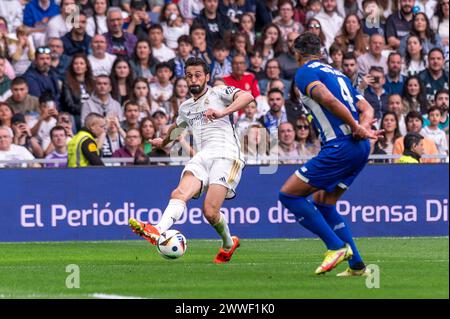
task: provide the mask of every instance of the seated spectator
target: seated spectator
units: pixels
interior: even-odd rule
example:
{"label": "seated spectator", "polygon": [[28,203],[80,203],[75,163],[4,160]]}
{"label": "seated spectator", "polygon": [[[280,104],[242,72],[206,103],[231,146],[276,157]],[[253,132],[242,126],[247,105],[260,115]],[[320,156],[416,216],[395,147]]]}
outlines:
{"label": "seated spectator", "polygon": [[273,24],[266,25],[262,31],[262,35],[258,39],[255,45],[255,50],[259,50],[262,54],[263,62],[261,67],[265,68],[267,62],[271,59],[276,58],[285,51],[283,39],[281,35],[281,31],[279,29],[277,25],[272,23]]}
{"label": "seated spectator", "polygon": [[254,15],[248,12],[244,12],[240,17],[239,20],[239,24],[238,28],[240,32],[245,34],[247,37],[252,47],[254,46],[256,38],[255,29],[254,31],[255,24],[255,20]]}
{"label": "seated spectator", "polygon": [[110,76],[111,80],[111,85],[112,89],[111,94],[114,100],[118,101],[122,106],[125,101],[130,99],[132,91],[132,86],[134,79],[134,73],[129,62],[127,58],[122,57],[118,57],[113,64],[112,69]]}
{"label": "seated spectator", "polygon": [[344,54],[350,52],[354,53],[355,57],[358,57],[363,54],[367,52],[369,44],[369,36],[366,34],[364,32],[357,14],[350,14],[345,17],[340,33],[342,33],[336,37],[335,42],[337,44],[341,47]]}
{"label": "seated spectator", "polygon": [[[411,34],[418,36],[421,42],[423,48],[424,54],[428,54],[431,49],[436,48],[442,49],[440,36],[435,33],[431,28],[428,18],[424,12],[419,12],[413,16]],[[406,37],[401,39],[400,46],[400,52],[403,56],[406,51]]]}
{"label": "seated spectator", "polygon": [[148,32],[151,45],[152,54],[158,61],[163,62],[167,62],[172,59],[176,57],[176,55],[173,50],[168,47],[164,43],[163,29],[160,24],[155,24],[150,27]]}
{"label": "seated spectator", "polygon": [[[267,113],[270,109],[270,107],[268,101],[268,96],[264,95],[259,95],[255,100],[257,104],[257,115],[255,115],[259,118]],[[280,80],[276,79],[274,80],[270,80],[267,86],[266,92],[268,92],[273,89],[276,88],[280,90],[284,93],[286,91],[285,84]],[[283,106],[281,110],[285,111],[285,106]]]}
{"label": "seated spectator", "polygon": [[137,102],[131,100],[124,103],[124,120],[119,124],[121,124],[121,128],[126,132],[130,130],[131,129],[139,129],[140,108]]}
{"label": "seated spectator", "polygon": [[[30,160],[34,160],[34,157],[25,147],[13,144],[13,133],[11,129],[7,127],[2,126],[0,129],[0,161]],[[26,164],[21,165],[13,164],[8,164],[0,163],[0,168],[9,167],[26,167]]]}
{"label": "seated spectator", "polygon": [[[304,156],[314,156],[318,154],[320,150],[319,142],[317,136],[317,135],[311,122],[309,122],[306,116],[302,114],[296,121],[295,127],[296,133],[296,138],[298,145],[299,155]],[[301,164],[308,160],[300,160]]]}
{"label": "seated spectator", "polygon": [[[325,40],[326,40],[324,32],[322,29],[321,22],[313,17],[309,18],[307,23],[306,26],[306,31],[311,32],[318,36],[319,36],[321,43],[321,48],[322,62],[327,63],[328,63],[328,59],[329,57],[328,53],[328,49],[326,46]],[[315,2],[320,4],[320,0],[319,1],[315,1]]]}
{"label": "seated spectator", "polygon": [[281,68],[283,78],[289,81],[293,80],[297,69],[298,69],[297,61],[295,57],[295,53],[294,44],[295,40],[300,34],[296,32],[290,32],[287,36],[287,42],[288,48],[287,52],[281,53],[277,58]]}
{"label": "seated spectator", "polygon": [[161,107],[165,108],[167,112],[170,109],[169,102],[173,92],[173,85],[170,81],[173,74],[169,63],[164,62],[160,63],[156,66],[156,79],[157,79],[154,83],[150,84],[150,91],[152,99]]}
{"label": "seated spectator", "polygon": [[63,84],[61,98],[61,105],[63,110],[68,112],[74,116],[76,127],[81,129],[81,118],[82,106],[90,97],[94,89],[94,81],[90,64],[87,57],[84,53],[76,53],[73,58],[67,72],[66,79]]}
{"label": "seated spectator", "polygon": [[425,153],[425,149],[424,138],[423,136],[417,133],[408,133],[404,138],[403,142],[404,146],[404,150],[402,155],[398,162],[398,163],[403,164],[418,164],[422,161],[421,156]]}
{"label": "seated spectator", "polygon": [[[361,94],[363,94],[368,85],[368,79],[370,78],[370,74],[363,77],[358,71],[359,70],[358,65],[356,58],[353,53],[347,53],[343,55],[342,66],[342,72],[349,78],[351,82],[353,87]],[[366,81],[363,80],[366,78]]]}
{"label": "seated spectator", "polygon": [[44,152],[38,139],[32,133],[30,126],[26,123],[24,115],[20,113],[15,113],[11,120],[11,127],[14,133],[13,143],[20,146],[24,147],[36,158],[43,158]]}
{"label": "seated spectator", "polygon": [[29,95],[28,89],[28,85],[26,81],[23,77],[16,77],[11,83],[11,95],[6,102],[12,108],[15,113],[21,113],[25,115],[29,113],[35,113],[39,112],[39,102],[37,97]]}
{"label": "seated spectator", "polygon": [[140,113],[139,120],[145,117],[149,117],[159,106],[155,101],[153,101],[151,97],[149,85],[146,78],[138,77],[133,83],[132,87],[132,91],[131,100],[136,101],[139,106]]}
{"label": "seated spectator", "polygon": [[102,145],[101,151],[102,157],[109,158],[113,157],[113,153],[115,152],[124,146],[124,140],[126,133],[121,128],[119,120],[117,116],[108,116],[106,120],[106,125],[107,125],[105,139]]}
{"label": "seated spectator", "polygon": [[276,138],[278,132],[278,128],[281,123],[287,122],[287,117],[286,113],[283,109],[285,101],[283,91],[276,89],[271,89],[267,95],[270,108],[269,112],[268,112],[262,117],[259,120],[268,131],[270,135],[271,139]]}
{"label": "seated spectator", "polygon": [[428,118],[430,124],[424,127],[422,131],[423,135],[431,140],[433,140],[436,145],[439,154],[444,155],[448,155],[448,145],[446,135],[444,131],[439,128],[441,121],[442,115],[441,110],[442,109],[436,106],[432,106],[434,107],[429,108],[427,112]]}
{"label": "seated spectator", "polygon": [[119,120],[123,118],[123,114],[121,106],[118,102],[111,97],[111,82],[109,76],[105,75],[100,75],[95,78],[95,85],[93,93],[87,101],[83,103],[81,111],[81,124],[84,125],[85,119],[88,114],[92,113],[96,113],[100,115],[111,116],[117,116]]}
{"label": "seated spectator", "polygon": [[[407,134],[405,119],[405,109],[403,103],[402,98],[400,94],[391,94],[388,99],[388,111],[391,112],[395,113],[395,114],[397,118],[398,128],[401,135],[403,136]],[[379,128],[381,125],[381,118],[378,126]]]}
{"label": "seated spectator", "polygon": [[215,43],[213,47],[213,56],[214,58],[212,64],[211,63],[210,79],[211,83],[216,78],[222,78],[229,75],[232,71],[231,62],[229,58],[230,51],[224,42],[220,41]]}
{"label": "seated spectator", "polygon": [[[447,132],[446,133],[448,137],[449,127],[449,116],[448,112],[449,106],[449,93],[448,89],[442,89],[438,91],[437,91],[434,99],[436,107],[440,108],[441,112],[441,121],[438,127],[445,132]],[[430,122],[426,116],[424,116],[424,126],[429,126]]]}
{"label": "seated spectator", "polygon": [[188,85],[185,79],[186,78],[178,78],[174,83],[174,87],[172,96],[169,101],[170,110],[169,111],[170,120],[171,122],[175,122],[176,118],[178,117],[178,113],[180,105],[184,102],[190,97]]}
{"label": "seated spectator", "polygon": [[362,14],[363,16],[361,20],[362,29],[364,33],[370,37],[374,34],[378,34],[384,36],[385,32],[385,22],[382,15],[383,8],[381,8],[377,0],[364,0],[362,4]]}
{"label": "seated spectator", "polygon": [[53,147],[53,151],[48,154],[45,158],[49,160],[56,159],[60,160],[64,160],[63,162],[55,163],[49,163],[45,164],[45,167],[58,167],[62,168],[67,166],[67,158],[68,154],[67,151],[67,147],[68,139],[66,131],[62,126],[57,125],[51,129],[50,134],[51,139],[51,143]]}
{"label": "seated spectator", "polygon": [[8,127],[10,128],[13,126],[12,125],[11,121],[13,117],[15,112],[9,104],[5,102],[0,102],[0,126],[4,127]]}
{"label": "seated spectator", "polygon": [[318,20],[322,26],[323,31],[325,36],[325,47],[328,49],[335,40],[335,38],[341,28],[343,24],[344,20],[337,12],[337,4],[336,0],[322,0],[323,7],[323,11],[322,11],[313,17]]}
{"label": "seated spectator", "polygon": [[[57,120],[57,126],[61,126],[65,129],[67,137],[67,142],[69,142],[73,136],[74,134],[75,126],[73,118],[69,113],[65,112],[59,112]],[[49,152],[49,148],[47,148],[46,153],[47,155]]]}
{"label": "seated spectator", "polygon": [[212,63],[212,58],[213,58],[211,49],[208,45],[206,41],[206,29],[202,25],[198,24],[193,24],[190,29],[190,34],[192,41],[193,47],[192,56],[200,58],[203,60],[209,65]]}
{"label": "seated spectator", "polygon": [[78,23],[74,25],[71,31],[61,37],[64,46],[64,50],[65,54],[71,57],[77,53],[83,53],[87,55],[89,53],[89,49],[91,42],[92,38],[86,33],[86,19],[87,21],[86,15],[80,13],[78,16]]}
{"label": "seated spectator", "polygon": [[132,58],[130,62],[131,66],[136,77],[143,77],[147,79],[148,83],[155,82],[156,66],[159,62],[153,55],[150,42],[146,39],[142,39],[137,42]]}
{"label": "seated spectator", "polygon": [[48,46],[50,49],[50,54],[51,58],[49,74],[57,79],[58,83],[62,83],[65,79],[67,69],[71,62],[71,58],[64,53],[64,46],[62,40],[59,38],[49,38],[48,41]]}
{"label": "seated spectator", "polygon": [[[299,143],[295,140],[296,136],[296,132],[292,123],[285,122],[278,125],[278,143],[271,148],[270,153],[271,156],[278,156],[278,163],[283,164],[295,164],[299,163],[298,157],[300,154]],[[286,159],[282,157],[288,157],[291,159]]]}
{"label": "seated spectator", "polygon": [[344,52],[341,46],[336,43],[334,43],[330,46],[329,53],[331,61],[330,65],[334,68],[340,71],[342,71],[342,67],[343,59]]}
{"label": "seated spectator", "polygon": [[232,73],[228,76],[224,77],[224,82],[229,86],[233,86],[240,89],[251,93],[255,98],[260,95],[260,91],[258,86],[258,82],[256,80],[254,75],[245,71],[247,67],[245,63],[245,57],[241,55],[236,55],[232,61]]}
{"label": "seated spectator", "polygon": [[[391,111],[386,111],[383,115],[380,122],[380,130],[383,130],[382,136],[372,145],[372,149],[371,153],[377,155],[392,155],[395,142],[398,138],[402,136],[399,129],[399,125],[397,117],[395,113]],[[378,160],[374,162],[379,162]]]}
{"label": "seated spectator", "polygon": [[298,22],[294,20],[294,4],[289,0],[281,0],[278,5],[279,11],[279,16],[272,21],[279,27],[283,41],[287,42],[288,34],[292,32],[302,33],[304,30],[303,26]]}
{"label": "seated spectator", "polygon": [[50,68],[51,59],[50,52],[51,54],[50,48],[46,47],[39,47],[36,52],[36,56],[34,62],[27,70],[23,76],[26,80],[28,84],[29,90],[29,94],[38,97],[40,97],[44,92],[49,91],[56,100],[59,101],[60,93],[57,80],[55,77],[49,74]]}
{"label": "seated spectator", "polygon": [[388,94],[400,94],[403,92],[403,88],[405,80],[405,77],[401,73],[402,64],[402,60],[401,55],[397,52],[393,52],[389,54],[387,62],[388,68],[388,72],[386,75],[386,82],[384,88]]}
{"label": "seated spectator", "polygon": [[254,74],[256,81],[258,81],[264,78],[265,76],[264,68],[262,66],[263,63],[261,51],[255,50],[251,52],[248,54],[249,58],[250,64],[248,69],[246,70],[250,73]]}
{"label": "seated spectator", "polygon": [[101,35],[108,32],[107,19],[106,15],[108,7],[108,0],[93,0],[93,8],[94,8],[92,16],[88,17],[87,21],[86,30],[87,34],[93,38],[97,35]]}
{"label": "seated spectator", "polygon": [[414,35],[411,35],[406,38],[407,45],[404,60],[402,66],[402,72],[401,70],[402,75],[407,76],[415,75],[426,69],[426,64],[424,51],[420,40],[418,36]]}
{"label": "seated spectator", "polygon": [[384,113],[388,110],[388,95],[383,87],[385,83],[384,70],[380,67],[374,66],[370,68],[369,74],[371,78],[369,81],[369,86],[364,92],[364,97],[374,109],[374,118],[381,118]]}
{"label": "seated spectator", "polygon": [[5,63],[6,59],[4,57],[0,56],[0,101],[4,101],[10,97],[11,93],[10,88],[11,84],[11,80],[5,74]]}
{"label": "seated spectator", "polygon": [[130,4],[130,11],[129,23],[124,26],[128,33],[133,34],[137,37],[138,40],[143,39],[147,39],[148,35],[147,34],[147,30],[151,27],[151,23],[150,18],[147,12],[148,11],[147,6],[147,2],[144,0],[132,0]]}
{"label": "seated spectator", "polygon": [[161,24],[163,31],[163,35],[166,41],[167,47],[175,51],[178,47],[178,43],[177,40],[184,35],[189,35],[189,24],[185,20],[181,14],[179,7],[176,3],[166,2],[162,10],[160,17],[159,23]]}
{"label": "seated spectator", "polygon": [[169,124],[169,117],[167,112],[165,108],[159,107],[152,115],[152,117],[156,126],[158,129],[158,134],[160,138],[161,136],[161,128],[167,129],[169,127],[168,122]]}
{"label": "seated spectator", "polygon": [[384,37],[378,34],[375,34],[370,37],[369,44],[369,50],[367,53],[363,54],[357,58],[359,68],[359,72],[363,75],[369,74],[369,69],[373,66],[378,66],[383,68],[385,75],[388,71],[387,64],[387,58],[382,55],[382,52],[385,44]]}
{"label": "seated spectator", "polygon": [[145,155],[149,155],[152,152],[153,148],[152,144],[149,141],[155,138],[156,138],[157,127],[155,122],[153,118],[149,117],[145,117],[147,118],[142,119],[139,130],[142,138],[141,150],[142,149]]}
{"label": "seated spectator", "polygon": [[46,37],[47,39],[52,38],[62,38],[65,34],[70,32],[74,24],[68,21],[70,16],[75,13],[76,7],[76,0],[61,0],[60,7],[60,13],[49,20],[47,28]]}
{"label": "seated spectator", "polygon": [[417,111],[423,113],[421,114],[426,114],[429,104],[426,98],[425,88],[423,84],[418,76],[412,76],[407,78],[405,82],[404,89],[402,94],[403,98],[403,102],[405,109],[405,113],[412,111]]}
{"label": "seated spectator", "polygon": [[441,43],[443,47],[448,47],[449,43],[449,4],[447,0],[439,0],[436,9],[436,14],[432,17],[431,24],[431,29],[439,35],[441,39]]}
{"label": "seated spectator", "polygon": [[232,35],[229,46],[230,50],[230,60],[237,54],[245,55],[246,57],[246,64],[249,66],[250,62],[248,58],[248,53],[253,51],[253,47],[252,47],[248,38],[246,34],[239,32],[237,32]]}
{"label": "seated spectator", "polygon": [[412,22],[414,14],[413,12],[414,0],[400,0],[400,7],[398,11],[392,13],[388,18],[386,22],[385,30],[385,35],[388,43],[391,48],[395,50],[399,49],[402,38],[407,36],[412,28]]}
{"label": "seated spectator", "polygon": [[110,7],[107,12],[107,20],[108,32],[104,34],[107,42],[107,52],[114,55],[118,57],[130,58],[132,56],[134,47],[135,47],[137,40],[136,36],[127,32],[123,31],[123,25],[124,23],[121,9],[117,7]]}
{"label": "seated spectator", "polygon": [[[422,116],[419,112],[415,111],[410,111],[406,116],[405,120],[408,133],[419,133],[423,136],[421,132],[423,124],[423,120]],[[438,155],[438,151],[434,141],[424,137],[423,143],[424,149],[424,154],[429,155]],[[400,137],[394,142],[393,154],[398,155],[402,155],[404,151],[404,137]],[[423,158],[419,161],[422,163],[434,163],[440,161],[436,159],[431,159]]]}
{"label": "seated spectator", "polygon": [[27,70],[31,63],[35,58],[35,48],[32,39],[29,35],[25,27],[21,25],[16,30],[17,40],[11,40],[9,44],[9,55],[11,58],[12,65],[14,69],[16,76],[21,76]]}
{"label": "seated spectator", "polygon": [[45,45],[45,35],[47,30],[47,26],[49,19],[59,14],[60,10],[59,6],[56,4],[54,0],[32,0],[26,4],[24,9],[23,16],[23,21],[24,25],[28,27],[28,30],[32,35],[35,46],[40,46]]}
{"label": "seated spectator", "polygon": [[174,71],[174,76],[177,78],[183,78],[185,75],[185,64],[188,58],[193,57],[192,50],[193,52],[193,46],[191,38],[187,35],[183,35],[178,38],[177,43],[178,43],[177,56],[173,59],[169,61]]}
{"label": "seated spectator", "polygon": [[448,73],[444,71],[444,53],[440,49],[436,48],[431,50],[428,55],[428,65],[426,69],[419,73],[419,77],[422,82],[425,86],[427,100],[431,103],[434,103],[434,97],[437,91],[441,89],[449,89],[449,78]]}
{"label": "seated spectator", "polygon": [[37,121],[33,121],[30,125],[32,127],[31,131],[32,135],[37,137],[41,146],[43,150],[46,150],[50,143],[50,132],[52,128],[56,125],[57,121],[58,113],[55,100],[52,95],[48,93],[45,93],[39,97],[39,111],[40,115]]}
{"label": "seated spectator", "polygon": [[270,148],[269,146],[270,140],[268,132],[260,123],[254,123],[249,125],[247,129],[243,134],[241,140],[243,139],[243,151],[245,160],[247,165],[256,165],[265,164],[269,162],[263,158],[268,156]]}
{"label": "seated spectator", "polygon": [[[111,72],[112,66],[116,58],[116,56],[106,52],[107,46],[106,40],[103,35],[97,34],[92,39],[91,45],[92,53],[87,57],[91,65],[92,71],[93,76],[97,76],[103,74],[110,74]],[[106,1],[104,0],[98,0],[101,1]]]}
{"label": "seated spectator", "polygon": [[244,114],[241,115],[238,119],[235,125],[236,129],[236,131],[239,137],[242,138],[245,133],[250,125],[256,123],[258,118],[257,115],[257,108],[255,103],[249,103],[244,109]]}

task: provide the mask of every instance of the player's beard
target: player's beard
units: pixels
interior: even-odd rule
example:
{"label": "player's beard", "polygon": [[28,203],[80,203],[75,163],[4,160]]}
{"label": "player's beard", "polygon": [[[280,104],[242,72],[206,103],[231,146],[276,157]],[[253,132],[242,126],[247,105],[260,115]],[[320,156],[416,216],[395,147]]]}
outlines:
{"label": "player's beard", "polygon": [[204,84],[200,86],[201,85],[193,85],[189,87],[189,90],[191,94],[196,95],[201,93],[204,89],[206,85],[206,81]]}

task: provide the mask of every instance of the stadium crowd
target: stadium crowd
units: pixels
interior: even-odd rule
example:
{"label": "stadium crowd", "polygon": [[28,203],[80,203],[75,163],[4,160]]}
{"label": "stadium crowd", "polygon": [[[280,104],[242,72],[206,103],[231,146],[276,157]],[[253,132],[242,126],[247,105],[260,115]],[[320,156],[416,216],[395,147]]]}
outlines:
{"label": "stadium crowd", "polygon": [[[163,149],[156,149],[147,141],[156,137],[164,137],[177,115],[179,105],[189,97],[189,90],[183,77],[185,61],[192,56],[203,58],[211,67],[211,85],[231,85],[252,93],[257,103],[249,105],[242,114],[235,114],[236,128],[249,164],[264,163],[264,158],[273,155],[280,156],[279,163],[297,163],[306,161],[302,156],[314,156],[320,149],[318,134],[299,98],[300,94],[293,82],[297,65],[293,50],[294,39],[305,30],[317,34],[322,40],[322,59],[349,77],[355,88],[373,105],[379,128],[385,130],[383,138],[372,143],[372,154],[403,154],[403,137],[408,132],[420,133],[424,138],[425,155],[448,154],[449,100],[448,83],[449,53],[449,0],[187,0],[1,0],[0,5],[0,161],[40,158],[67,159],[67,142],[82,128],[89,113],[97,113],[105,119],[106,131],[95,139],[103,157],[135,157],[135,164],[147,164],[149,157],[163,157],[195,153],[189,132],[185,132],[174,142]],[[64,167],[65,163],[44,165]],[[432,162],[437,160],[423,158],[422,162]],[[0,167],[12,166],[0,162]]]}

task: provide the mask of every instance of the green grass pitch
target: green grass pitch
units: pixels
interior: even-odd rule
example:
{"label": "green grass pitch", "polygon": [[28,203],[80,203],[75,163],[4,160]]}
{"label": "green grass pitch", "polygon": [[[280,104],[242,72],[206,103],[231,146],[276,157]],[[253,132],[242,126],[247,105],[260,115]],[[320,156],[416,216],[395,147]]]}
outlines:
{"label": "green grass pitch", "polygon": [[[177,260],[166,260],[160,257],[155,248],[143,240],[128,241],[36,243],[0,243],[0,298],[89,298],[106,295],[172,299],[207,298],[261,298],[265,299],[334,298],[449,298],[449,237],[436,238],[366,238],[356,239],[367,264],[379,265],[380,273],[380,288],[366,288],[366,278],[340,278],[335,276],[337,272],[345,269],[346,264],[339,265],[337,269],[322,276],[314,276],[314,270],[322,261],[324,250],[323,243],[314,239],[283,239],[269,240],[243,239],[231,262],[225,265],[216,265],[211,262],[221,242],[210,240],[188,240],[188,250],[185,256]],[[66,288],[66,278],[72,274],[65,269],[71,263],[79,266],[80,288]]]}

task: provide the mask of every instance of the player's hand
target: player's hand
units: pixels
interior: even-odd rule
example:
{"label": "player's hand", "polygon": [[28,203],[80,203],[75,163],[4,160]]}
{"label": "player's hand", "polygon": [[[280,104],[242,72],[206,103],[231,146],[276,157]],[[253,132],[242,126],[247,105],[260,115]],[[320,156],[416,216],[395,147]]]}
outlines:
{"label": "player's hand", "polygon": [[367,128],[361,125],[357,124],[357,125],[353,131],[353,137],[356,139],[374,139],[376,140],[383,134],[384,130],[373,130],[369,128]]}
{"label": "player's hand", "polygon": [[213,120],[221,118],[225,116],[225,114],[221,111],[212,109],[208,109],[204,115],[207,119],[209,121],[213,121]]}
{"label": "player's hand", "polygon": [[162,138],[156,138],[154,139],[150,139],[148,140],[151,145],[156,148],[162,148],[163,140]]}

